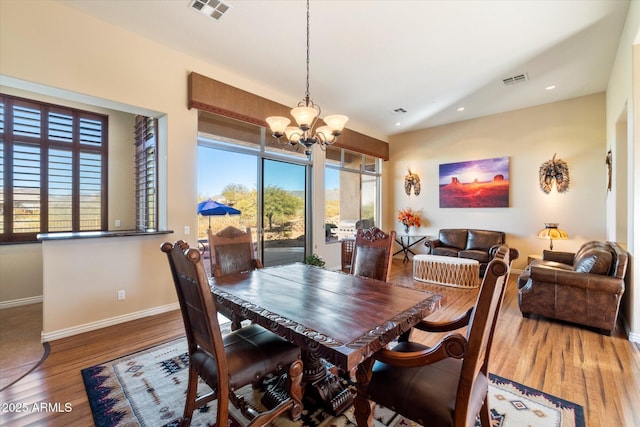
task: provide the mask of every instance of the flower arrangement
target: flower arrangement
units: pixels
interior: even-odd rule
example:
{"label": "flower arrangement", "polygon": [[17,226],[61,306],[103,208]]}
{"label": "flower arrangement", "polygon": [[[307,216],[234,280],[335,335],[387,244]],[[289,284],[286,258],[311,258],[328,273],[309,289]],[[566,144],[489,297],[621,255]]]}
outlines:
{"label": "flower arrangement", "polygon": [[397,219],[405,226],[405,230],[407,231],[410,226],[420,227],[420,212],[418,211],[414,212],[411,208],[408,208],[403,210],[399,210]]}

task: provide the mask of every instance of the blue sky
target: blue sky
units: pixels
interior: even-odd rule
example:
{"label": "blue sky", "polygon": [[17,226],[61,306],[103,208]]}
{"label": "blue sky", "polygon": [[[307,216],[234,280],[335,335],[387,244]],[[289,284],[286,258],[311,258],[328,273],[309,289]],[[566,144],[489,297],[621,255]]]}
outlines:
{"label": "blue sky", "polygon": [[499,175],[503,175],[505,180],[509,180],[509,157],[501,157],[499,158],[494,158],[462,162],[445,164],[441,164],[439,168],[439,185],[445,185],[451,182],[452,177],[457,177],[461,183],[471,183],[476,179],[480,182],[488,182],[493,181],[494,176]]}
{"label": "blue sky", "polygon": [[[198,194],[207,197],[212,197],[220,195],[227,184],[232,183],[245,185],[249,189],[255,189],[257,185],[257,156],[202,147],[198,147]],[[304,191],[304,168],[300,166],[268,160],[265,167],[265,174],[268,178],[267,185],[274,185],[289,191]]]}

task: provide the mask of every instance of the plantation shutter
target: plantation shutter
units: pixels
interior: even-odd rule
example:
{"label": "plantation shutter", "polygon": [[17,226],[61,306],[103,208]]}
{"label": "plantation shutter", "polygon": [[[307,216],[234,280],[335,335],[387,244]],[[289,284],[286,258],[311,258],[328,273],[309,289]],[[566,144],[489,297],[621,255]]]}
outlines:
{"label": "plantation shutter", "polygon": [[2,210],[0,214],[0,241],[36,241],[37,233],[92,231],[107,230],[107,174],[107,120],[106,116],[24,99],[2,95],[0,107],[0,169]]}
{"label": "plantation shutter", "polygon": [[136,225],[138,231],[150,231],[157,230],[158,226],[157,221],[157,144],[157,119],[143,116],[136,116],[135,129],[135,136],[136,202]]}

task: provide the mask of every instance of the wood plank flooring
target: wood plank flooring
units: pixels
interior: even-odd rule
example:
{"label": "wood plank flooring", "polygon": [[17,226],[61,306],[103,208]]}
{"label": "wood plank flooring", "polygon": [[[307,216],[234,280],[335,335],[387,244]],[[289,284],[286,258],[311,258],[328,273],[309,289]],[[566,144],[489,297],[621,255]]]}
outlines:
{"label": "wood plank flooring", "polygon": [[[629,342],[619,326],[610,338],[580,327],[538,318],[523,319],[518,309],[516,279],[514,274],[510,280],[498,326],[492,354],[491,372],[584,406],[587,427],[640,426],[640,350],[637,345]],[[182,336],[183,326],[179,310],[51,342],[51,353],[40,367],[0,394],[0,426],[92,426],[93,422],[80,372],[83,369]],[[477,290],[460,289],[417,282],[412,279],[412,264],[393,260],[391,281],[436,291],[447,295],[447,307],[431,318],[452,318],[463,312],[474,302]],[[411,338],[428,344],[437,340],[438,336],[418,332]],[[24,411],[7,411],[10,404],[16,405]]]}

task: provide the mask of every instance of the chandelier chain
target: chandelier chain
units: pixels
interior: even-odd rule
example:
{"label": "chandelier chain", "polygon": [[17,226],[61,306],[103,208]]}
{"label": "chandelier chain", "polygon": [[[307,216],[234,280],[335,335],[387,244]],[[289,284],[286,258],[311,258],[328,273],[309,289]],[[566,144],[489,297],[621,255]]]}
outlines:
{"label": "chandelier chain", "polygon": [[310,66],[310,19],[309,4],[309,0],[307,0],[307,23],[306,30],[307,34],[306,47],[306,100],[308,105],[310,97],[310,86],[309,82]]}

